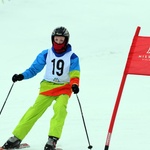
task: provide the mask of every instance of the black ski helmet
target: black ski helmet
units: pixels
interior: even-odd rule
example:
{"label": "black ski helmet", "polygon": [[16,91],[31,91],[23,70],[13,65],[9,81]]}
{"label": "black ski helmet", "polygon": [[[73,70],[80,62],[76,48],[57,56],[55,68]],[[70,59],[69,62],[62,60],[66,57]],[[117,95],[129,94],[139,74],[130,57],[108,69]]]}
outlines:
{"label": "black ski helmet", "polygon": [[64,36],[65,38],[66,44],[68,44],[70,34],[69,34],[68,30],[64,27],[60,26],[62,27],[58,27],[53,30],[51,37],[52,42],[52,44],[54,40],[54,36]]}

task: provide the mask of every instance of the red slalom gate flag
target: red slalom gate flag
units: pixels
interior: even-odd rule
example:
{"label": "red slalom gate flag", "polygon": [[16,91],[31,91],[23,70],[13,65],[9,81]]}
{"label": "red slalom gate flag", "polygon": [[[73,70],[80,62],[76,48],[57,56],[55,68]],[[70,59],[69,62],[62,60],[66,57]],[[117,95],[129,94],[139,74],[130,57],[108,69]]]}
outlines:
{"label": "red slalom gate flag", "polygon": [[106,141],[105,145],[104,150],[108,150],[109,148],[111,137],[115,121],[116,117],[120,102],[123,90],[125,84],[126,78],[128,74],[143,75],[150,75],[150,37],[144,36],[139,36],[139,33],[141,28],[139,27],[137,27],[132,43],[130,49],[127,60],[126,64],[122,78],[122,79],[118,93],[115,104],[112,115],[110,122],[110,123],[106,139]]}
{"label": "red slalom gate flag", "polygon": [[134,37],[133,40],[128,57],[126,65],[125,72],[127,74],[146,75],[150,75],[150,37],[146,36],[140,36],[138,35],[140,30],[140,26],[139,28],[138,26]]}

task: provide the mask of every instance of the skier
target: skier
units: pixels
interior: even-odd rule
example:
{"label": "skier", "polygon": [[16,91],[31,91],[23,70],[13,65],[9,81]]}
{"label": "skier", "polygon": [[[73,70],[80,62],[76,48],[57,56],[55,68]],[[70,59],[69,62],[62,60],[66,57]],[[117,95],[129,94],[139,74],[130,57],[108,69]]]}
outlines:
{"label": "skier", "polygon": [[44,50],[38,55],[30,67],[21,74],[14,74],[11,81],[15,82],[34,77],[38,73],[43,69],[46,64],[46,69],[45,73],[44,78],[40,84],[40,89],[39,94],[33,106],[30,107],[24,115],[12,133],[13,133],[13,136],[9,138],[6,142],[2,147],[4,149],[14,148],[18,148],[23,140],[35,123],[43,114],[46,110],[52,103],[55,99],[55,103],[53,106],[54,114],[50,121],[50,126],[48,136],[48,140],[44,146],[44,150],[55,150],[57,142],[61,136],[65,120],[67,113],[67,104],[72,92],[76,95],[79,91],[79,84],[80,72],[79,59],[77,55],[73,52],[70,44],[68,43],[69,39],[69,34],[68,30],[64,27],[57,27],[52,33],[51,38],[52,44],[52,48]]}

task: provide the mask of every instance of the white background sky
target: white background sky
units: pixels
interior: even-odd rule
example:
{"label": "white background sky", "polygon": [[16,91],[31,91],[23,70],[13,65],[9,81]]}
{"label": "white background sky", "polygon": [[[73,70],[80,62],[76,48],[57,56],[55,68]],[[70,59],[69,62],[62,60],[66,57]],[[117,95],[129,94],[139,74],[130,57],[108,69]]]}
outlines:
{"label": "white background sky", "polygon": [[[93,150],[99,150],[104,149],[106,138],[112,112],[121,80],[130,46],[137,26],[141,26],[140,35],[150,35],[149,8],[150,4],[149,0],[96,0],[75,0],[66,0],[62,1],[58,0],[12,0],[10,1],[4,0],[4,3],[0,3],[0,69],[0,106],[2,106],[12,84],[11,78],[13,74],[22,72],[30,66],[37,54],[51,46],[50,36],[53,29],[58,26],[65,26],[69,31],[71,35],[70,40],[74,52],[80,57],[81,73],[80,91],[79,95],[85,119],[90,140]],[[129,75],[127,78],[118,113],[115,124],[109,148],[111,150],[133,150],[150,149],[150,140],[150,106],[150,77],[142,76],[133,76]],[[32,79],[15,83],[4,109],[0,117],[0,146],[12,135],[11,133],[24,113],[34,102],[38,94],[39,84],[43,77],[44,70]],[[63,147],[64,150],[68,150],[87,149],[88,145],[85,133],[78,103],[75,95],[71,96],[68,106],[68,113],[63,132],[62,137],[58,143],[58,147]],[[38,121],[23,141],[28,142],[31,146],[30,150],[42,150],[47,140],[47,135],[49,128],[49,121],[53,113],[51,106],[42,117]]]}

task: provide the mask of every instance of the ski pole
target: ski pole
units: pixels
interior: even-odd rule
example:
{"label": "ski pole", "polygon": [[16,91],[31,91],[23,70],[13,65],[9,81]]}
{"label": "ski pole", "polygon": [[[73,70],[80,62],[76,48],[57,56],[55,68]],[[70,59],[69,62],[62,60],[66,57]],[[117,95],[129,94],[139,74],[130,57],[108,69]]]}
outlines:
{"label": "ski pole", "polygon": [[5,100],[0,112],[0,114],[1,114],[4,107],[9,96],[12,89],[14,85],[14,81],[13,84],[12,84],[10,89]]}
{"label": "ski pole", "polygon": [[88,149],[92,149],[93,146],[90,144],[90,142],[87,130],[84,118],[82,109],[80,101],[78,95],[76,93],[76,95],[79,105],[81,113],[84,126],[87,138],[89,146],[88,145]]}

